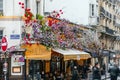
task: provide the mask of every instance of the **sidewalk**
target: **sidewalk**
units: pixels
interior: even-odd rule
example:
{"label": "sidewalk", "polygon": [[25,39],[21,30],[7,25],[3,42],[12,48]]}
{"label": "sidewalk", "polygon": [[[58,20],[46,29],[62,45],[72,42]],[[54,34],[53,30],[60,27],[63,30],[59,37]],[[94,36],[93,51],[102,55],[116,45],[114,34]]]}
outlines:
{"label": "sidewalk", "polygon": [[105,74],[107,75],[102,75],[101,78],[101,80],[109,80],[110,78],[110,74],[108,73]]}
{"label": "sidewalk", "polygon": [[[105,74],[107,75],[102,75],[101,78],[101,80],[110,80],[110,74],[108,73]],[[88,73],[88,80],[92,80],[92,73]]]}

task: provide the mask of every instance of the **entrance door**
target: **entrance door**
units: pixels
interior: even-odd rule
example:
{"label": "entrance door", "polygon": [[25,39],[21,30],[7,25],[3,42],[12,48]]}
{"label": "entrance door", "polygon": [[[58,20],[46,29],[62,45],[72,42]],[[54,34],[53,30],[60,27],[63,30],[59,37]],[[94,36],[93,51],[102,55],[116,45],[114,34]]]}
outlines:
{"label": "entrance door", "polygon": [[39,73],[40,75],[43,70],[44,72],[44,61],[38,60],[31,60],[29,64],[29,74],[30,76],[29,77],[33,79],[31,80],[35,80],[36,78],[36,74],[38,74]]}

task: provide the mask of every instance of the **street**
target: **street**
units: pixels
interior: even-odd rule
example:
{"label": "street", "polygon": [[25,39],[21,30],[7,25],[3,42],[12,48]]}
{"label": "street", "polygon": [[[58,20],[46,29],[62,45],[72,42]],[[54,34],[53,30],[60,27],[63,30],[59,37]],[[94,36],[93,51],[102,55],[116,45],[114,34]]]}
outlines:
{"label": "street", "polygon": [[[101,76],[101,80],[110,80],[110,76],[109,73],[105,73],[108,75],[103,75]],[[92,76],[91,78],[89,75],[88,80],[92,80]],[[120,76],[119,75],[117,80],[120,80]],[[91,75],[91,74],[90,73],[90,75]]]}
{"label": "street", "polygon": [[[101,80],[110,80],[110,77],[108,72],[106,77],[106,79],[104,74],[101,78],[103,79]],[[120,80],[120,76],[119,75],[117,80]]]}

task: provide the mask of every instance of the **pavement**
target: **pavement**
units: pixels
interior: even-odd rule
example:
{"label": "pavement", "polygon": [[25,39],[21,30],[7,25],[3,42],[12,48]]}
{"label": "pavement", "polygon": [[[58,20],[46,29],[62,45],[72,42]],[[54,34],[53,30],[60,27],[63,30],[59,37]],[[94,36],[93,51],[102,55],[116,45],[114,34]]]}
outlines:
{"label": "pavement", "polygon": [[[107,75],[102,75],[101,78],[101,80],[110,80],[110,74],[108,73],[105,74]],[[93,74],[89,74],[88,79],[88,80],[92,80],[92,76],[91,75]],[[117,80],[120,80],[120,76],[119,75]]]}
{"label": "pavement", "polygon": [[[101,78],[103,80],[112,80],[110,78],[110,74],[108,73],[105,74],[107,75],[102,75]],[[118,76],[117,80],[120,80],[120,76]]]}

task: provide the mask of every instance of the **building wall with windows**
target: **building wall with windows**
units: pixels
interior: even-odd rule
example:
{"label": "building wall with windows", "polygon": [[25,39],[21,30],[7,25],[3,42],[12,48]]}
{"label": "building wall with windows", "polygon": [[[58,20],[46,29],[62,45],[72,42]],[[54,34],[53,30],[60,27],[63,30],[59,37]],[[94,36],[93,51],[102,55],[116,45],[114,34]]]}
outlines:
{"label": "building wall with windows", "polygon": [[[98,24],[95,20],[94,23],[92,21],[94,20],[90,15],[89,19],[90,17],[89,21],[91,26],[96,26],[96,28],[101,35],[100,38],[101,42],[104,46],[104,48],[110,50],[115,50],[113,51],[119,50],[120,46],[119,36],[120,34],[120,24],[119,26],[120,18],[120,8],[119,10],[120,6],[120,1],[118,0],[91,0],[90,4],[93,4],[93,2],[95,6],[97,2],[98,9],[95,10],[99,10],[94,13],[99,15],[94,17],[97,18],[98,18]],[[94,9],[90,9],[90,13],[92,10]]]}
{"label": "building wall with windows", "polygon": [[[41,5],[43,0],[0,0],[0,42],[3,36],[6,36],[8,43],[8,48],[10,48],[10,47],[14,49],[16,47],[12,47],[15,46],[19,47],[22,40],[22,32],[23,28],[25,25],[23,19],[24,14],[25,10],[25,8],[30,8],[32,13],[36,18],[36,14],[39,13],[40,15],[42,8],[41,10],[42,6]],[[0,64],[4,64],[5,60],[6,58],[6,60],[8,64],[6,71],[7,71],[7,79],[5,80],[8,80],[9,77],[9,80],[17,80],[15,79],[23,80],[23,77],[25,80],[25,69],[26,65],[25,67],[24,63],[25,65],[24,60],[22,65],[17,62],[17,66],[14,60],[15,59],[16,61],[16,57],[24,57],[24,51],[18,50],[16,50],[16,51],[11,54],[13,55],[8,55],[12,53],[7,54],[5,58],[5,55],[6,54],[0,54]],[[1,65],[2,66],[0,70],[0,75],[3,75],[4,75],[5,70],[3,73],[4,67],[5,66]],[[25,3],[21,5],[19,5],[19,2],[23,3]],[[22,5],[24,6],[24,8],[23,10]],[[2,53],[1,51],[0,49],[0,53]],[[0,77],[1,80],[1,76]],[[9,57],[10,56],[12,57]],[[18,76],[15,76],[16,75]]]}
{"label": "building wall with windows", "polygon": [[[21,29],[23,25],[24,27],[24,23],[22,17],[24,14],[25,8],[30,8],[32,13],[33,13],[36,18],[36,14],[38,13],[39,14],[44,11],[42,11],[42,6],[41,6],[43,2],[43,0],[0,0],[0,30],[3,30],[3,33],[1,34],[0,35],[5,36],[5,34],[8,40],[8,48],[12,46],[19,45],[21,40],[21,31],[22,33]],[[24,8],[23,10],[22,5],[19,5],[19,2],[24,3],[24,5],[23,3]],[[1,41],[1,36],[0,39]]]}
{"label": "building wall with windows", "polygon": [[99,21],[98,12],[98,0],[90,0],[89,3],[89,24],[92,25],[97,25]]}

